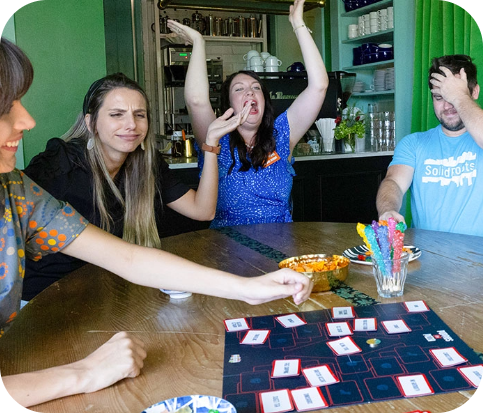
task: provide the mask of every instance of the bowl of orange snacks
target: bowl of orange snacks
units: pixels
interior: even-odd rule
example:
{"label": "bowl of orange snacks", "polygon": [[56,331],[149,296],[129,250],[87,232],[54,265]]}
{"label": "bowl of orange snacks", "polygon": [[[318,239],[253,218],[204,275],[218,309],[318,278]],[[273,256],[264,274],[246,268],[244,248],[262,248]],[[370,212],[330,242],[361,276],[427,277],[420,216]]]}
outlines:
{"label": "bowl of orange snacks", "polygon": [[312,292],[318,292],[329,291],[339,281],[343,281],[347,278],[350,261],[348,258],[339,255],[315,254],[309,254],[296,257],[292,257],[284,260],[279,263],[279,268],[289,268],[302,273],[314,281],[314,286]]}

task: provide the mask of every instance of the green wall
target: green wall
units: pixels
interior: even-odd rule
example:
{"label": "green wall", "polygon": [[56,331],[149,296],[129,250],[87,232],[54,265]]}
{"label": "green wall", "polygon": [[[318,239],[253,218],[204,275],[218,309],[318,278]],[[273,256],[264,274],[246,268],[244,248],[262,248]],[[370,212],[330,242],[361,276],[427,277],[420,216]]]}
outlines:
{"label": "green wall", "polygon": [[45,149],[46,141],[53,137],[60,136],[72,125],[82,108],[83,98],[91,83],[106,74],[106,61],[103,4],[103,0],[44,0],[26,5],[14,15],[15,35],[16,42],[26,53],[32,61],[35,73],[32,87],[23,99],[23,103],[37,122],[37,126],[30,132],[25,134],[24,149],[26,165],[32,157]]}

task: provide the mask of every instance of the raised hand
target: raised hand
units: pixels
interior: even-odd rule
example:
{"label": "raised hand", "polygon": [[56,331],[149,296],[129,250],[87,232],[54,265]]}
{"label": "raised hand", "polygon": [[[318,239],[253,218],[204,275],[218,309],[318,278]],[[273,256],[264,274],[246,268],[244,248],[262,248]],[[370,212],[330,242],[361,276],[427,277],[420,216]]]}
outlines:
{"label": "raised hand", "polygon": [[239,114],[233,115],[234,111],[233,108],[229,108],[224,114],[216,119],[209,125],[206,139],[206,143],[212,145],[218,145],[218,140],[226,134],[231,132],[246,121],[249,115],[251,109],[250,105],[246,105]]}
{"label": "raised hand", "polygon": [[197,31],[187,26],[173,20],[168,19],[167,24],[168,28],[173,32],[169,34],[168,33],[167,37],[177,43],[183,43],[186,45],[193,45],[195,41],[199,40],[203,40],[202,35]]}
{"label": "raised hand", "polygon": [[304,4],[305,0],[295,0],[293,5],[290,6],[289,13],[289,21],[292,25],[295,28],[300,25],[305,23],[304,22],[303,18]]}

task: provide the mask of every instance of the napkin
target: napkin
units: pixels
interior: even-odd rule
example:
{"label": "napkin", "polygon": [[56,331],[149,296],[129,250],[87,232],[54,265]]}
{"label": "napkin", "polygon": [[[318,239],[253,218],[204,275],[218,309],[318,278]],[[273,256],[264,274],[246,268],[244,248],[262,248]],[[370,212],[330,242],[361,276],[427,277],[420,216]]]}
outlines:
{"label": "napkin", "polygon": [[334,136],[335,120],[334,118],[321,118],[314,122],[322,138],[323,148],[324,146],[324,152],[331,152],[333,149]]}

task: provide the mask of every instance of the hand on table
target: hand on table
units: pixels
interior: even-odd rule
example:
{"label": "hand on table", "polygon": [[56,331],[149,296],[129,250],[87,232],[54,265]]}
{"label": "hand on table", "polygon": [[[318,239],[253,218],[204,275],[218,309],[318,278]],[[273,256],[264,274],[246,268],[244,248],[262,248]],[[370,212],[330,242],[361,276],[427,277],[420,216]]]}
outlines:
{"label": "hand on table", "polygon": [[254,278],[247,278],[245,283],[246,289],[244,300],[248,303],[253,305],[292,296],[295,304],[298,305],[308,299],[313,287],[313,282],[307,276],[289,269],[286,268]]}
{"label": "hand on table", "polygon": [[81,370],[84,381],[83,392],[88,393],[94,392],[107,387],[127,377],[133,378],[139,375],[146,355],[143,342],[137,338],[132,336],[125,332],[121,332],[116,334],[104,344],[84,359],[74,363],[72,367]]}

